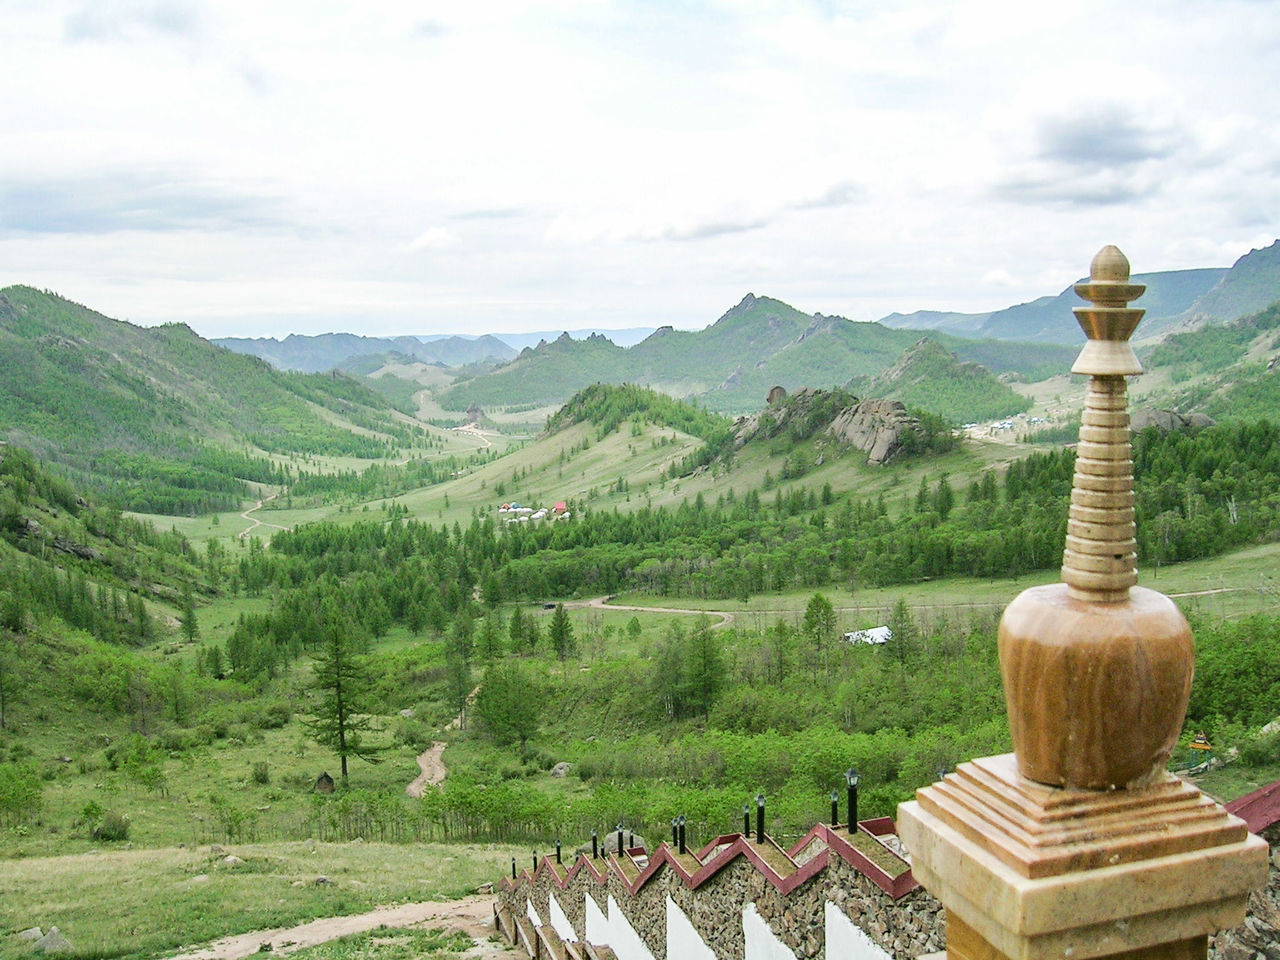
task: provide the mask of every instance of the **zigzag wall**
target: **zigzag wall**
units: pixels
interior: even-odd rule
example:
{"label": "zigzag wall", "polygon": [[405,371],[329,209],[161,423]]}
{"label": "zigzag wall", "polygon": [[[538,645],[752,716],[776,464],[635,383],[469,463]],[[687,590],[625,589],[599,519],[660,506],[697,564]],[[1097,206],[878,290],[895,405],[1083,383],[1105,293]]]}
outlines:
{"label": "zigzag wall", "polygon": [[561,864],[550,858],[500,884],[495,909],[498,928],[530,956],[575,960],[614,958],[621,960],[792,960],[799,958],[879,960],[914,958],[943,949],[942,907],[913,880],[908,862],[899,854],[891,819],[862,821],[856,834],[820,823],[786,851],[766,836],[760,843],[742,834],[722,835],[698,851],[681,852],[664,842],[652,854],[641,847]]}

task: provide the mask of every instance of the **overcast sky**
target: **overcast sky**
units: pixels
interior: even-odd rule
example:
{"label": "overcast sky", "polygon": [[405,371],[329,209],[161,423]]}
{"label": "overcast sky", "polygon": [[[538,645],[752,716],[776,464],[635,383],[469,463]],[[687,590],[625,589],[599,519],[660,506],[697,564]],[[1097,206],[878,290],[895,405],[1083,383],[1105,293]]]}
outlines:
{"label": "overcast sky", "polygon": [[628,2],[560,0],[383,3],[0,0],[0,285],[31,283],[137,324],[183,321],[207,337],[348,331],[374,335],[709,324],[749,291],[858,321],[918,309],[989,310],[1058,291],[1082,273],[1101,244],[1118,243],[1139,272],[1227,264],[1280,234],[1280,3],[1268,2],[1029,3],[1025,2]]}

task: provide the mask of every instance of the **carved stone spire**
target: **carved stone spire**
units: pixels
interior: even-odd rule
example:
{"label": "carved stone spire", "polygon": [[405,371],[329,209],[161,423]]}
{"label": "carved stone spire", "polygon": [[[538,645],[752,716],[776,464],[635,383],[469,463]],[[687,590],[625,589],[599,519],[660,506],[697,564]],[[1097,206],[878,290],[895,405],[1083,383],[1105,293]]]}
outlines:
{"label": "carved stone spire", "polygon": [[1073,310],[1089,339],[1071,372],[1090,375],[1080,433],[1062,573],[1071,596],[1079,600],[1109,602],[1125,600],[1136,581],[1136,530],[1134,522],[1132,462],[1125,376],[1139,374],[1143,371],[1128,341],[1144,312],[1126,305],[1145,291],[1145,286],[1129,283],[1129,263],[1118,248],[1108,245],[1099,252],[1091,264],[1090,282],[1076,285],[1076,292],[1094,305]]}
{"label": "carved stone spire", "polygon": [[1129,263],[1117,248],[1108,245],[1093,259],[1090,281],[1075,288],[1092,305],[1074,310],[1089,339],[1071,372],[1091,375],[1078,447],[1061,584],[1030,588],[1009,604],[1000,624],[1000,656],[1011,732],[1021,775],[1048,785],[1095,789],[1137,786],[1161,776],[1180,731],[1190,691],[1193,651],[1190,630],[1179,609],[1166,596],[1136,586],[1132,464],[1125,377],[1142,372],[1128,340],[1145,311],[1126,306],[1146,288],[1129,283]]}

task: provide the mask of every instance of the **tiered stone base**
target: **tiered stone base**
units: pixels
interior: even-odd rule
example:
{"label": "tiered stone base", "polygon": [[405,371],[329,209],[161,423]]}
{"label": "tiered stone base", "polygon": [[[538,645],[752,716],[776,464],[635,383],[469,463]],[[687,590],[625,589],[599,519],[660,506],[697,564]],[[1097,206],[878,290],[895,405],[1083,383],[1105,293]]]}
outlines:
{"label": "tiered stone base", "polygon": [[944,780],[917,792],[917,800],[899,807],[899,833],[912,853],[914,876],[948,906],[948,956],[956,960],[1122,957],[1126,960],[1204,958],[1208,933],[1241,922],[1248,892],[1266,879],[1267,844],[1247,833],[1244,823],[1194,788],[1169,775],[1143,790],[1091,791],[1047,787],[1019,776],[1013,754],[967,762]]}

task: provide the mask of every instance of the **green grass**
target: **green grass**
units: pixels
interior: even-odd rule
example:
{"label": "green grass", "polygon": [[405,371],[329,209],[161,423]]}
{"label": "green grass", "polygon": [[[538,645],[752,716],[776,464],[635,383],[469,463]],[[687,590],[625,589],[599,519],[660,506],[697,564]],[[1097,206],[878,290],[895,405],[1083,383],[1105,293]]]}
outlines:
{"label": "green grass", "polygon": [[454,960],[473,947],[473,939],[459,931],[447,932],[443,928],[421,929],[390,929],[384,928],[334,940],[297,951],[292,955],[307,960],[398,960],[417,960],[422,957],[432,957],[438,960]]}
{"label": "green grass", "polygon": [[[505,872],[511,856],[523,854],[523,849],[481,845],[393,845],[373,843],[327,844],[306,841],[289,843],[229,845],[224,848],[125,850],[97,850],[76,855],[5,862],[0,885],[0,931],[15,932],[33,925],[58,926],[75,947],[75,957],[150,958],[232,934],[301,923],[315,918],[364,912],[380,905],[461,897]],[[0,937],[0,960],[29,956],[29,945]],[[231,866],[223,861],[231,853],[245,861]],[[330,877],[332,884],[315,884],[319,876]],[[386,952],[388,959],[406,954]]]}

